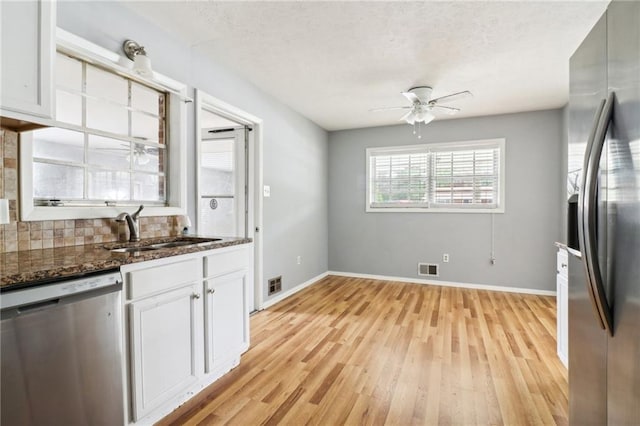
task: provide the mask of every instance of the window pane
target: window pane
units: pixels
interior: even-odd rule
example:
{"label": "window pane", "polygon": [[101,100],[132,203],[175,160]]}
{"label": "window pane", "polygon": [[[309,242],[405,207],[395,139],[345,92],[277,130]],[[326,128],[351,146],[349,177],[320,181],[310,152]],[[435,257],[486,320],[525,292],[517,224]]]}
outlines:
{"label": "window pane", "polygon": [[81,95],[72,94],[61,90],[56,90],[56,107],[55,116],[57,121],[82,126],[82,99]]}
{"label": "window pane", "polygon": [[88,158],[89,164],[118,169],[128,170],[130,167],[130,142],[97,136],[93,135],[89,135],[88,148]]}
{"label": "window pane", "polygon": [[434,200],[436,204],[485,204],[494,205],[498,202],[497,191],[499,168],[499,151],[496,147],[488,149],[445,151],[433,153],[434,157],[435,178],[435,187]]}
{"label": "window pane", "polygon": [[130,175],[128,172],[96,170],[89,170],[88,194],[89,199],[98,200],[126,200],[130,199]]}
{"label": "window pane", "polygon": [[206,141],[202,145],[201,174],[201,180],[205,185],[203,192],[208,195],[234,195],[234,139],[217,139]]}
{"label": "window pane", "polygon": [[86,93],[91,96],[111,101],[125,106],[128,105],[128,81],[124,78],[110,72],[107,72],[87,64],[86,77]]}
{"label": "window pane", "polygon": [[155,115],[159,115],[159,101],[161,94],[154,90],[138,84],[132,81],[131,96],[132,108],[150,113]]}
{"label": "window pane", "polygon": [[132,112],[132,136],[144,140],[157,142],[160,137],[161,125],[160,127],[161,121],[157,117],[153,117],[139,112]]}
{"label": "window pane", "polygon": [[382,155],[371,157],[371,186],[372,190],[371,199],[373,203],[414,204],[426,203],[428,199],[428,182],[429,156],[427,152],[413,152]]}
{"label": "window pane", "polygon": [[88,98],[87,101],[86,121],[87,127],[122,135],[128,135],[128,112],[125,107],[107,103],[99,100]]}
{"label": "window pane", "polygon": [[58,53],[56,59],[56,84],[58,88],[70,89],[78,92],[82,92],[82,62],[71,58],[63,54]]}
{"label": "window pane", "polygon": [[34,162],[33,167],[33,194],[35,198],[56,199],[83,199],[83,191],[84,173],[83,168],[79,167],[67,166]]}
{"label": "window pane", "polygon": [[161,167],[164,156],[164,148],[160,148],[152,146],[136,143],[134,148],[133,165],[135,170],[152,172],[157,173],[163,172],[163,167]]}
{"label": "window pane", "polygon": [[135,173],[133,179],[133,199],[143,201],[159,201],[164,200],[164,179],[162,176],[149,174]]}
{"label": "window pane", "polygon": [[80,163],[84,163],[84,137],[83,133],[68,130],[59,128],[44,128],[33,131],[33,157]]}

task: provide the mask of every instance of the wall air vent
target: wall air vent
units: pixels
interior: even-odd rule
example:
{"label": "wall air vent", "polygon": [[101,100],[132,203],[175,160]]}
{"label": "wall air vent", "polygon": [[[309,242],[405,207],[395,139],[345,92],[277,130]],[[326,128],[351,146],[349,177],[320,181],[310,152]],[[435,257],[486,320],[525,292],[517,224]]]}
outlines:
{"label": "wall air vent", "polygon": [[419,263],[418,264],[418,275],[423,276],[439,276],[439,264]]}
{"label": "wall air vent", "polygon": [[281,291],[282,287],[282,278],[283,277],[279,276],[278,277],[272,278],[268,280],[268,295],[271,295]]}

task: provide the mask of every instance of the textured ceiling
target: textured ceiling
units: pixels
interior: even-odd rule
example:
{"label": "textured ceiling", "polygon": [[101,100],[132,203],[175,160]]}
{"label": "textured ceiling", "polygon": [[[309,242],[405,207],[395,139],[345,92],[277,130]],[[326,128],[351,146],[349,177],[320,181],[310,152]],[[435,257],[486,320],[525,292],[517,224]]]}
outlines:
{"label": "textured ceiling", "polygon": [[195,50],[209,55],[242,75],[263,90],[328,130],[396,124],[401,112],[368,112],[372,108],[408,104],[400,92],[417,85],[431,85],[434,89],[433,98],[463,90],[470,90],[475,97],[452,104],[463,109],[456,117],[478,116],[561,107],[568,101],[568,59],[606,8],[608,1],[496,2],[492,1],[384,2],[209,2],[184,0],[155,2],[124,2],[127,6],[186,41]]}

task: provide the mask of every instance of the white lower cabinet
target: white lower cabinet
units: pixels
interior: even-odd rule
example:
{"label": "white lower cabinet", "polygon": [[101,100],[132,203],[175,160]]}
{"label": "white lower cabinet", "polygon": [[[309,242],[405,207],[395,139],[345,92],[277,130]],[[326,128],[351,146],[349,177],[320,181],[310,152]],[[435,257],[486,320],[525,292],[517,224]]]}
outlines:
{"label": "white lower cabinet", "polygon": [[138,420],[198,381],[201,375],[202,355],[202,309],[200,283],[193,283],[183,287],[155,296],[132,302],[129,306],[131,367],[132,381],[132,396],[133,419]]}
{"label": "white lower cabinet", "polygon": [[241,354],[249,348],[248,286],[253,286],[252,261],[252,243],[122,266],[127,320],[125,336],[127,375],[126,403],[129,411],[127,423],[152,425],[239,364]]}
{"label": "white lower cabinet", "polygon": [[556,293],[557,297],[557,352],[560,359],[567,368],[568,364],[568,254],[565,248],[559,248],[557,255],[557,274],[556,279],[557,289]]}
{"label": "white lower cabinet", "polygon": [[208,279],[205,282],[206,295],[205,304],[206,355],[205,364],[206,373],[211,373],[220,367],[224,367],[233,357],[242,352],[248,347],[248,317],[245,313],[247,312],[247,287],[248,277],[247,270],[241,270]]}

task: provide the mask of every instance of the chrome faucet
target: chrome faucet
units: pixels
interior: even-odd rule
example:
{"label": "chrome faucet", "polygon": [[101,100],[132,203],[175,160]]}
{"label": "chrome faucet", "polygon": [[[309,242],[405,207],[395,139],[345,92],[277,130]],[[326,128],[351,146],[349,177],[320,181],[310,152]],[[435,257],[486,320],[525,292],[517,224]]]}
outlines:
{"label": "chrome faucet", "polygon": [[122,222],[126,221],[129,228],[130,234],[129,242],[135,242],[140,241],[140,235],[139,216],[144,207],[143,205],[140,205],[139,209],[131,215],[125,212],[121,213],[114,219],[118,222]]}

